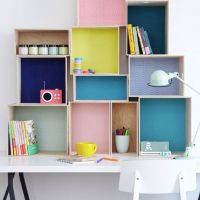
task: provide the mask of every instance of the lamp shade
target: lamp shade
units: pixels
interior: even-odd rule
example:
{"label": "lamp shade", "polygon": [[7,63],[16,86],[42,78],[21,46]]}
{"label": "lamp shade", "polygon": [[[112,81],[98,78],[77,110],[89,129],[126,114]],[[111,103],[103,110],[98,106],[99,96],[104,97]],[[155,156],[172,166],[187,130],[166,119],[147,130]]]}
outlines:
{"label": "lamp shade", "polygon": [[164,71],[160,70],[158,70],[154,71],[151,75],[150,79],[150,83],[147,84],[150,86],[154,87],[158,87],[169,86],[170,85],[170,81],[171,79],[168,74]]}

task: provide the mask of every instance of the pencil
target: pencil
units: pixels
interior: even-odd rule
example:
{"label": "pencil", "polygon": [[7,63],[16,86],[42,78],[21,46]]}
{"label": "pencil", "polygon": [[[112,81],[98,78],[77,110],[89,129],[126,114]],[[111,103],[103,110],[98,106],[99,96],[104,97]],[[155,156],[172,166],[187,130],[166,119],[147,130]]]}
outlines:
{"label": "pencil", "polygon": [[116,159],[111,158],[107,157],[103,157],[103,160],[106,160],[118,162],[118,160]]}

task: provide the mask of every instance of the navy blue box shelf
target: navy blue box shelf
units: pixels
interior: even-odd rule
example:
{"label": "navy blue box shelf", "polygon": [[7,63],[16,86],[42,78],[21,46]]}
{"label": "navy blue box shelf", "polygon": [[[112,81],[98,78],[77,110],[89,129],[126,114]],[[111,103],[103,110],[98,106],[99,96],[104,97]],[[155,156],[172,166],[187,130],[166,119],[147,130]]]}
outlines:
{"label": "navy blue box shelf", "polygon": [[76,97],[75,95],[75,100],[127,100],[127,76],[75,76],[75,91]]}
{"label": "navy blue box shelf", "polygon": [[40,103],[40,90],[43,89],[43,82],[45,79],[46,83],[46,89],[61,89],[62,91],[62,103],[66,103],[65,94],[66,88],[65,84],[66,76],[65,68],[66,64],[65,62],[65,58],[21,58],[21,103]]}
{"label": "navy blue box shelf", "polygon": [[159,5],[161,6],[155,5],[147,6],[133,5],[129,5],[128,8],[128,23],[134,25],[132,26],[136,26],[143,27],[148,33],[148,34],[152,49],[154,54],[165,54],[167,53],[166,49],[166,18],[166,6],[164,5]]}
{"label": "navy blue box shelf", "polygon": [[184,152],[186,146],[188,142],[186,137],[191,133],[188,133],[189,119],[187,119],[188,115],[188,103],[189,99],[183,98],[173,98],[167,99],[163,98],[153,99],[155,98],[150,99],[149,98],[145,99],[141,99],[140,110],[140,141],[169,141],[169,146],[171,151],[176,152]]}
{"label": "navy blue box shelf", "polygon": [[147,85],[150,81],[150,77],[152,73],[156,70],[163,70],[168,73],[169,72],[178,72],[182,76],[183,71],[183,67],[180,62],[181,62],[181,57],[177,58],[130,58],[129,81],[129,97],[134,96],[155,95],[183,95],[182,86],[182,85],[177,79],[173,79],[171,84],[170,87],[151,87]]}

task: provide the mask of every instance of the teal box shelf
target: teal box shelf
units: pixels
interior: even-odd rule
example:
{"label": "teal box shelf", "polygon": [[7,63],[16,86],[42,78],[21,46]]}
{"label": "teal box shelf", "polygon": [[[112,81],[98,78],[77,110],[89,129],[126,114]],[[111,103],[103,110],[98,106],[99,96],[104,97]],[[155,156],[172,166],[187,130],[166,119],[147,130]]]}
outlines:
{"label": "teal box shelf", "polygon": [[75,76],[75,100],[127,100],[127,76],[87,76],[83,75],[85,76]]}
{"label": "teal box shelf", "polygon": [[152,49],[154,54],[163,54],[167,53],[167,48],[166,43],[167,39],[166,28],[166,5],[153,5],[149,6],[137,5],[129,5],[128,8],[128,23],[134,25],[132,26],[136,26],[143,27],[148,33],[148,34]]}
{"label": "teal box shelf", "polygon": [[169,150],[173,152],[184,152],[186,146],[189,142],[190,138],[189,139],[190,131],[190,98],[145,98],[140,100],[140,141],[169,141]]}

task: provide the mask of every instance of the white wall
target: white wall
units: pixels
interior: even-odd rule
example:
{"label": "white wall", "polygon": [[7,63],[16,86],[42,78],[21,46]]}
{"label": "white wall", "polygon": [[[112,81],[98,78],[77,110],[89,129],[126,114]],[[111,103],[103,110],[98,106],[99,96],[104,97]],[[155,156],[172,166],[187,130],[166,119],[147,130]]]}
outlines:
{"label": "white wall", "polygon": [[[7,145],[5,142],[6,138],[7,118],[7,105],[16,101],[16,71],[14,45],[14,28],[69,28],[76,24],[76,0],[4,0],[0,0],[0,83],[1,87],[0,110],[0,150],[5,151]],[[70,199],[68,200],[89,199],[100,200],[104,199],[117,200],[131,200],[130,194],[121,193],[117,191],[118,185],[118,175],[108,174],[96,175],[98,174],[26,174],[27,183],[31,199],[38,200]],[[169,53],[174,54],[181,54],[185,55],[185,80],[190,83],[200,91],[200,81],[199,77],[200,73],[199,47],[200,43],[200,2],[197,0],[170,0],[169,27]],[[193,97],[192,128],[195,131],[199,117],[199,105],[198,96],[186,88],[186,94]],[[179,200],[178,195],[156,196],[143,195],[141,200]],[[0,175],[0,198],[1,200],[6,186],[6,175]],[[197,199],[198,192],[189,193],[189,200]],[[22,199],[21,194],[21,189],[17,185],[16,190],[17,199]],[[18,177],[14,180],[18,183]]]}

